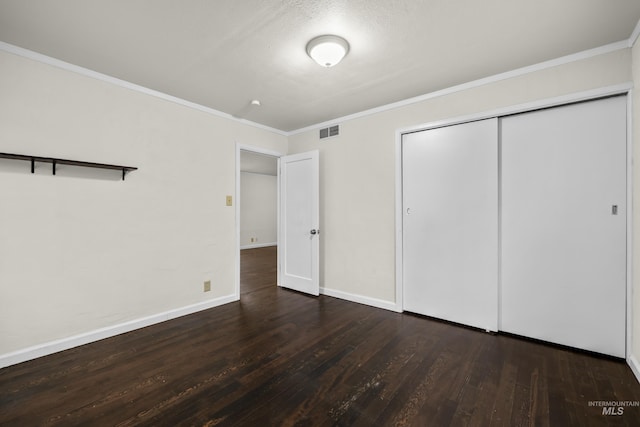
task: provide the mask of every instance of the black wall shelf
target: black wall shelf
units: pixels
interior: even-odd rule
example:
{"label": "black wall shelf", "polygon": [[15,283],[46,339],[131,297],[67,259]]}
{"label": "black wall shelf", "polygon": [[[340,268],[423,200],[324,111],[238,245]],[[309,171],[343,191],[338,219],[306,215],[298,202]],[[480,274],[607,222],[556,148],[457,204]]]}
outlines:
{"label": "black wall shelf", "polygon": [[0,153],[0,158],[18,160],[31,161],[31,173],[34,173],[35,169],[35,163],[48,163],[52,164],[52,174],[56,175],[56,165],[66,165],[114,170],[122,170],[122,180],[124,180],[127,172],[133,171],[139,169],[136,167],[108,164],[97,163],[65,159],[16,154],[4,153]]}

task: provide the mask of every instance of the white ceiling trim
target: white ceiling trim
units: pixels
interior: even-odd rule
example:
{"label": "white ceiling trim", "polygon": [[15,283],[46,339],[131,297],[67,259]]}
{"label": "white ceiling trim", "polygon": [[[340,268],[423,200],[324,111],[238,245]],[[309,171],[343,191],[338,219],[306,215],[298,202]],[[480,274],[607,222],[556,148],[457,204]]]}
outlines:
{"label": "white ceiling trim", "polygon": [[289,136],[287,132],[247,120],[238,118],[226,113],[161,92],[101,73],[63,61],[26,49],[0,41],[0,50],[8,53],[13,54],[62,69],[137,92],[155,97],[213,115],[240,123],[285,136]]}
{"label": "white ceiling trim", "polygon": [[152,96],[209,114],[285,136],[290,136],[383,112],[439,97],[497,82],[554,67],[632,47],[640,36],[640,21],[639,21],[629,39],[576,53],[487,77],[407,99],[366,110],[288,132],[247,120],[238,118],[226,113],[192,102],[79,66],[23,48],[0,41],[0,50],[72,72],[144,94]]}
{"label": "white ceiling trim", "polygon": [[351,120],[406,106],[434,98],[443,96],[497,82],[519,76],[589,58],[612,52],[629,48],[629,40],[625,40],[617,42],[547,61],[513,70],[454,86],[444,89],[366,110],[339,118],[306,127],[288,132],[289,136]]}
{"label": "white ceiling trim", "polygon": [[396,140],[398,140],[402,135],[426,130],[493,118],[498,118],[548,108],[613,96],[627,94],[634,87],[633,82],[623,83],[559,96],[551,98],[547,98],[516,105],[504,107],[472,114],[445,119],[402,128],[396,131]]}
{"label": "white ceiling trim", "polygon": [[629,47],[633,47],[637,41],[640,36],[640,20],[639,20],[634,29],[634,30],[629,38],[628,48]]}

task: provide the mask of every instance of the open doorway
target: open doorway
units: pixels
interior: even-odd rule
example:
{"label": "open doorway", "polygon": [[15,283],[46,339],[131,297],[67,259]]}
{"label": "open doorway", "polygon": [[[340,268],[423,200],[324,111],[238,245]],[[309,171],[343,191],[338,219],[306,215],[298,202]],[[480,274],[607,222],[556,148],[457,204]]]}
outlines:
{"label": "open doorway", "polygon": [[278,232],[278,155],[241,148],[239,152],[239,189],[238,193],[239,225],[239,297],[271,287],[275,289],[277,285],[277,254]]}

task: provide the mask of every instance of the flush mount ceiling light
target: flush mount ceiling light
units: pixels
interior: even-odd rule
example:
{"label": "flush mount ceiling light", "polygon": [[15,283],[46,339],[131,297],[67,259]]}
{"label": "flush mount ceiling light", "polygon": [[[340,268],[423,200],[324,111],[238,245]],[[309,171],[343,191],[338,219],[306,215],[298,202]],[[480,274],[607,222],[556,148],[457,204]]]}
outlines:
{"label": "flush mount ceiling light", "polygon": [[324,67],[331,67],[339,63],[349,51],[349,44],[344,38],[333,35],[323,35],[313,39],[307,44],[306,48],[308,55],[320,65]]}

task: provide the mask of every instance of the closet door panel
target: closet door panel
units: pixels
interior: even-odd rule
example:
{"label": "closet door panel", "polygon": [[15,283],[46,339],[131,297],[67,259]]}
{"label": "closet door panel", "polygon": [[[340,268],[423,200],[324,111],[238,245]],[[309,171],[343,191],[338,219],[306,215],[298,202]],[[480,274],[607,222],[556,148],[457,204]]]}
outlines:
{"label": "closet door panel", "polygon": [[497,330],[498,232],[498,179],[497,118],[403,135],[403,302],[405,310],[489,330]]}
{"label": "closet door panel", "polygon": [[501,330],[566,345],[621,357],[625,357],[626,294],[626,99],[621,96],[507,117],[501,120],[502,156],[502,249]]}

